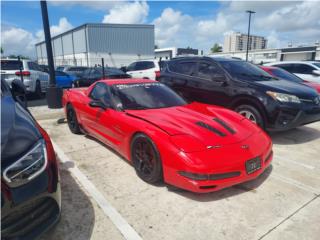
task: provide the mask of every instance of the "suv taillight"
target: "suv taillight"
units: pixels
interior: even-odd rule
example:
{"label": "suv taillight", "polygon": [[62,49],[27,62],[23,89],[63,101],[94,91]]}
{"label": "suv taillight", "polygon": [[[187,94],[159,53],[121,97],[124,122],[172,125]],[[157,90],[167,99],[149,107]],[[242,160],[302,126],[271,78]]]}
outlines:
{"label": "suv taillight", "polygon": [[160,77],[160,71],[155,71],[156,78]]}
{"label": "suv taillight", "polygon": [[14,73],[16,74],[14,75],[21,76],[19,75],[26,76],[30,76],[31,73],[28,71],[21,71],[23,72],[18,71]]}

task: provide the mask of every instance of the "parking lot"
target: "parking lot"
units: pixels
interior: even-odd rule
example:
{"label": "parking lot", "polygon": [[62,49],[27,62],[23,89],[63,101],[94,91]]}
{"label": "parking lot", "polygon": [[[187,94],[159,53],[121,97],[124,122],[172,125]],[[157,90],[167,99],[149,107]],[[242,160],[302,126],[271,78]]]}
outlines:
{"label": "parking lot", "polygon": [[320,133],[320,126],[319,122],[285,132],[271,134],[274,145],[274,158],[272,166],[268,169],[258,179],[217,192],[206,194],[197,194],[175,189],[164,184],[155,186],[145,183],[136,176],[133,167],[106,146],[87,136],[71,134],[66,123],[57,124],[57,120],[63,116],[62,110],[42,111],[46,107],[30,108],[39,122],[48,132],[61,153],[61,151],[68,162],[60,163],[62,190],[62,216],[59,224],[43,236],[44,239],[126,239],[120,232],[121,226],[114,216],[106,214],[105,208],[92,192],[79,175],[83,174],[86,178],[103,197],[106,202],[112,206],[142,239],[316,239],[320,232],[318,225],[320,218],[320,214],[318,210],[320,206],[320,159],[319,155]]}

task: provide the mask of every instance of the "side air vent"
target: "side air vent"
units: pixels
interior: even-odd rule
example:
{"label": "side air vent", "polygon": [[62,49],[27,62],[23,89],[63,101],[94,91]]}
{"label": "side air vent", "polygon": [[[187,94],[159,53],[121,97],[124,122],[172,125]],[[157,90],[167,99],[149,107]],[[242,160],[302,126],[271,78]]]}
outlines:
{"label": "side air vent", "polygon": [[234,134],[237,132],[233,129],[226,123],[222,120],[218,118],[213,118],[213,120],[223,126],[226,130],[232,134]]}
{"label": "side air vent", "polygon": [[197,125],[201,127],[205,128],[210,131],[213,132],[218,135],[222,137],[226,136],[226,134],[222,132],[215,128],[214,128],[211,126],[203,122],[196,122]]}

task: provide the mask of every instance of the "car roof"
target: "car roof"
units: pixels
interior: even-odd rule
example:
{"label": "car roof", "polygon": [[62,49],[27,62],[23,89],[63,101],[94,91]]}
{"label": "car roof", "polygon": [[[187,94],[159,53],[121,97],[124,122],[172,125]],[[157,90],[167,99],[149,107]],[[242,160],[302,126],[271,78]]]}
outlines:
{"label": "car roof", "polygon": [[112,86],[110,85],[124,84],[141,83],[156,83],[157,81],[146,79],[134,79],[130,78],[132,79],[106,79],[100,80],[97,82],[102,82],[106,84]]}

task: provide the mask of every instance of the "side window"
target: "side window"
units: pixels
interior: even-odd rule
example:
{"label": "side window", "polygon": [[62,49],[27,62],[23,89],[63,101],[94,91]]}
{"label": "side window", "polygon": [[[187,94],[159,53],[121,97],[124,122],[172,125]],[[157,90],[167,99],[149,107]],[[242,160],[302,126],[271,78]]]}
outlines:
{"label": "side window", "polygon": [[200,62],[199,65],[198,73],[198,77],[208,80],[215,80],[215,77],[217,77],[221,78],[221,75],[225,75],[223,73],[217,65],[212,63],[204,62]]}
{"label": "side window", "polygon": [[312,71],[316,69],[314,68],[313,67],[306,64],[294,64],[296,65],[295,68],[295,73],[306,74],[312,74]]}
{"label": "side window", "polygon": [[91,99],[96,100],[102,101],[104,103],[110,105],[111,101],[110,94],[108,90],[108,87],[103,83],[97,83],[93,89],[92,90],[89,96]]}
{"label": "side window", "polygon": [[32,62],[27,62],[29,70],[35,70],[34,63]]}
{"label": "side window", "polygon": [[169,67],[170,71],[181,74],[193,76],[195,74],[196,70],[196,66],[197,66],[196,62],[172,62]]}
{"label": "side window", "polygon": [[54,73],[58,76],[68,76],[64,73],[65,72],[57,71]]}
{"label": "side window", "polygon": [[273,65],[275,66],[283,69],[287,71],[292,73],[295,72],[294,67],[292,64],[280,64],[278,65]]}
{"label": "side window", "polygon": [[154,62],[150,61],[140,61],[142,62],[137,62],[135,68],[137,70],[143,70],[150,69],[155,67]]}
{"label": "side window", "polygon": [[127,71],[135,71],[136,69],[135,70],[136,63],[135,62],[131,64],[127,67]]}

